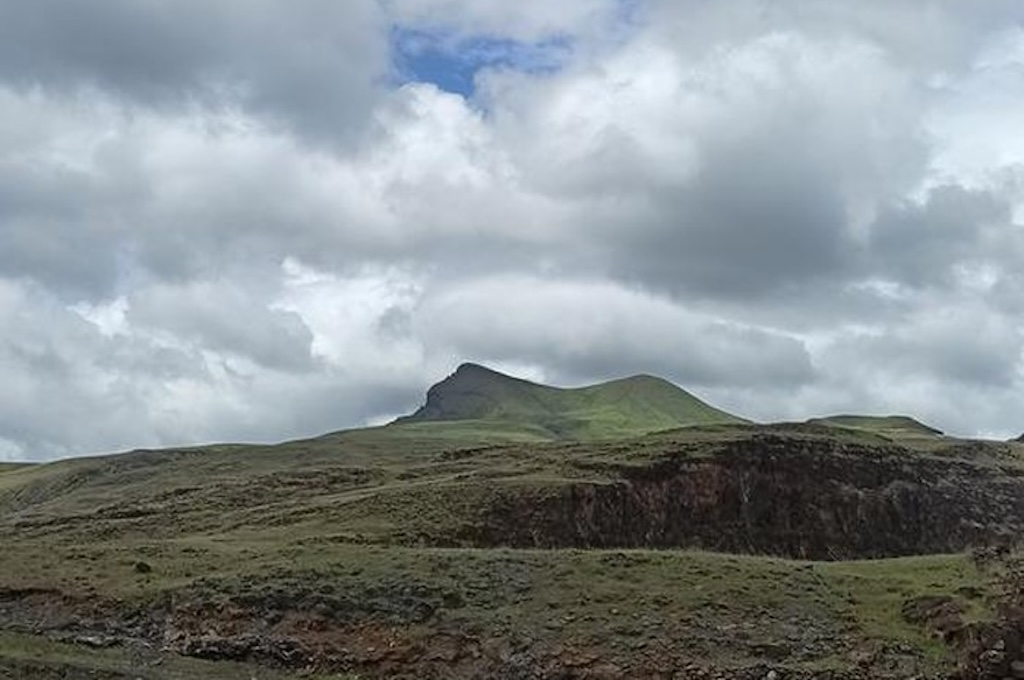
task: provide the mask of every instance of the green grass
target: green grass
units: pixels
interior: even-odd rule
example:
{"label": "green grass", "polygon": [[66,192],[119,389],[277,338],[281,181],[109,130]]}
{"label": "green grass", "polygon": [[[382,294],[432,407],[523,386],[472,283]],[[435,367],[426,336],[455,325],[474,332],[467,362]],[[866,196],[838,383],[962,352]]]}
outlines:
{"label": "green grass", "polygon": [[885,416],[843,415],[835,415],[827,417],[813,419],[808,422],[865,430],[880,433],[894,435],[934,437],[943,435],[941,431],[908,416],[893,415]]}
{"label": "green grass", "polygon": [[[86,546],[14,545],[0,559],[0,567],[21,586],[54,587],[69,593],[91,588],[128,602],[156,600],[165,592],[199,595],[213,604],[292,600],[298,613],[325,609],[340,627],[378,623],[416,639],[459,632],[499,639],[533,639],[543,650],[565,644],[581,649],[598,649],[610,659],[628,659],[634,651],[671,640],[702,660],[726,667],[757,663],[765,648],[788,647],[787,664],[798,668],[845,667],[848,649],[883,649],[897,641],[916,651],[930,669],[950,662],[950,651],[899,614],[905,600],[924,595],[958,595],[964,584],[986,592],[992,586],[964,555],[935,556],[866,562],[824,563],[686,551],[612,550],[448,550],[354,545],[314,539],[290,540],[288,536],[252,534],[165,541],[116,542]],[[124,669],[124,656],[90,654],[91,665]],[[975,620],[990,617],[983,598],[964,602]],[[131,565],[142,559],[153,568],[149,574],[136,574]],[[192,677],[229,678],[235,669],[226,666],[223,673]],[[76,649],[66,648],[69,659],[79,659]],[[419,612],[429,611],[426,628]],[[13,655],[5,646],[0,658]]]}
{"label": "green grass", "polygon": [[[900,614],[905,601],[925,595],[949,596],[964,606],[966,621],[973,622],[992,619],[993,613],[985,598],[994,595],[996,588],[991,576],[980,573],[976,565],[964,555],[948,556],[938,555],[870,561],[823,563],[815,567],[850,604],[858,626],[866,638],[878,641],[901,642],[923,651],[936,660],[948,658],[949,649],[927,631],[918,626],[908,624]],[[981,597],[967,597],[962,594],[973,589],[981,591]]]}
{"label": "green grass", "polygon": [[472,364],[465,364],[446,380],[431,388],[425,406],[412,415],[399,420],[390,427],[399,429],[426,422],[471,422],[489,431],[506,432],[511,428],[521,428],[530,435],[552,440],[595,440],[628,437],[688,425],[745,422],[740,418],[711,407],[684,390],[662,379],[643,375],[580,388],[558,388],[518,379]]}
{"label": "green grass", "polygon": [[[417,423],[401,427],[349,431],[315,439],[272,446],[219,446],[83,458],[30,467],[0,475],[0,511],[23,520],[81,516],[86,527],[120,529],[136,526],[144,533],[169,512],[177,518],[171,530],[200,531],[237,524],[273,525],[290,516],[308,515],[313,522],[336,524],[351,508],[369,496],[388,498],[425,488],[516,480],[536,482],[602,478],[617,465],[642,465],[656,458],[665,446],[679,438],[678,448],[692,445],[695,455],[720,435],[703,434],[689,444],[687,435],[664,435],[628,443],[614,441],[586,444],[511,442],[496,444],[485,438],[491,430],[464,423]],[[64,526],[61,531],[74,533],[76,526]]]}
{"label": "green grass", "polygon": [[[399,535],[412,536],[424,529],[442,533],[454,528],[497,495],[510,493],[543,494],[572,483],[613,481],[627,469],[647,467],[667,456],[699,458],[711,456],[730,443],[758,436],[788,437],[794,441],[876,446],[908,456],[941,454],[940,446],[957,446],[942,439],[921,450],[895,446],[891,439],[863,430],[815,425],[758,426],[743,424],[715,424],[654,433],[636,439],[574,442],[494,441],[486,424],[426,422],[349,431],[318,438],[269,446],[226,445],[75,459],[0,473],[0,537],[43,538],[53,535],[80,541],[143,537],[156,532],[168,538],[239,531],[284,532],[297,536],[342,535],[356,541],[389,542]],[[1020,465],[1019,455],[1013,452],[1001,454],[1000,464]]]}
{"label": "green grass", "polygon": [[[762,662],[766,650],[787,649],[785,663],[807,668],[848,667],[850,649],[887,650],[895,641],[915,651],[926,668],[948,666],[950,651],[900,615],[903,602],[920,595],[958,595],[965,585],[988,592],[991,586],[964,555],[843,563],[821,563],[687,551],[444,549],[400,545],[421,530],[453,531],[493,494],[541,494],[575,481],[599,482],[616,478],[623,468],[648,466],[666,455],[707,457],[726,444],[753,436],[792,437],[795,442],[892,443],[861,431],[805,425],[767,427],[722,424],[657,433],[629,441],[486,444],[468,438],[457,446],[422,436],[398,437],[386,427],[273,446],[222,446],[72,460],[13,471],[0,476],[0,575],[0,587],[50,589],[73,596],[145,603],[161,601],[170,593],[200,595],[210,601],[251,601],[266,597],[294,599],[301,612],[310,598],[333,611],[355,612],[360,621],[393,624],[415,644],[427,644],[432,635],[462,631],[488,638],[533,640],[540,650],[566,645],[627,662],[641,649],[661,649],[669,639],[687,654],[724,667]],[[983,598],[964,603],[972,619],[991,617]],[[419,606],[432,612],[428,623],[400,618]],[[140,561],[151,567],[145,574],[135,570]],[[103,662],[87,650],[88,664]]]}
{"label": "green grass", "polygon": [[[955,597],[971,620],[987,620],[993,586],[964,555],[827,563],[677,550],[529,550],[417,547],[417,541],[455,534],[498,498],[537,499],[582,482],[605,485],[657,463],[719,456],[735,442],[789,442],[799,450],[824,442],[823,452],[861,451],[888,457],[962,456],[1002,466],[1021,464],[1022,445],[965,442],[937,436],[901,420],[846,416],[808,423],[752,425],[716,410],[666,382],[643,376],[580,389],[558,390],[471,367],[468,374],[433,395],[435,409],[388,426],[346,431],[275,445],[220,445],[93,457],[32,466],[0,465],[0,589],[49,589],[68,601],[117,602],[143,607],[182,598],[242,607],[265,601],[288,602],[299,619],[315,609],[326,611],[325,638],[359,647],[361,633],[383,625],[414,647],[455,633],[526,644],[541,651],[570,648],[624,663],[650,652],[730,666],[763,662],[767,654],[782,654],[786,664],[802,668],[849,667],[852,650],[888,650],[894,642],[913,650],[925,670],[949,665],[949,650],[900,613],[905,602],[927,594]],[[7,667],[53,664],[115,673],[132,667],[131,649],[93,650],[9,632],[0,633],[0,678]],[[244,678],[254,668],[168,657],[146,678]],[[289,678],[258,669],[260,678]]]}

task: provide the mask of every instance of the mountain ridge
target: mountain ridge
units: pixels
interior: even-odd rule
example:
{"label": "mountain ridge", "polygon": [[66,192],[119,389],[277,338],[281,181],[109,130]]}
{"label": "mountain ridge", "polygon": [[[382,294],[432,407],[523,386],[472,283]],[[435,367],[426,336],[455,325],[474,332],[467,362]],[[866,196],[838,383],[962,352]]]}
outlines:
{"label": "mountain ridge", "polygon": [[883,415],[835,414],[829,416],[812,418],[806,422],[856,429],[864,429],[882,432],[910,434],[921,436],[943,436],[944,432],[921,421],[911,416],[897,414]]}
{"label": "mountain ridge", "polygon": [[390,426],[430,423],[478,422],[511,423],[540,427],[554,439],[587,439],[644,434],[660,430],[695,425],[744,423],[749,421],[711,406],[685,390],[662,378],[647,374],[639,374],[586,386],[569,388],[547,385],[511,376],[475,363],[463,363],[449,376],[428,389],[425,403],[412,414],[396,419]]}

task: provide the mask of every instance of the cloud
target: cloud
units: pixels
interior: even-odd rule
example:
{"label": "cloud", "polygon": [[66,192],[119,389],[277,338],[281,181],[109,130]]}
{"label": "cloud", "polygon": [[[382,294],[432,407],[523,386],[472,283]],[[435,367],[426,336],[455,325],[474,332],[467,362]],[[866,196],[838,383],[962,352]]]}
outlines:
{"label": "cloud", "polygon": [[620,9],[618,0],[568,0],[557,3],[510,3],[499,0],[478,0],[474,2],[463,2],[459,0],[386,0],[385,5],[393,19],[401,25],[453,30],[461,34],[503,36],[519,41],[533,41],[557,35],[572,35],[596,28],[617,15]]}
{"label": "cloud", "polygon": [[376,95],[376,82],[387,73],[387,45],[378,37],[384,21],[373,2],[365,0],[338,3],[321,0],[302,0],[283,5],[267,0],[231,0],[213,5],[197,0],[142,2],[116,0],[89,7],[72,0],[47,0],[35,3],[5,3],[0,9],[0,79],[24,91],[39,88],[52,93],[72,93],[97,89],[126,105],[176,111],[197,106],[217,110],[240,107],[273,124],[318,141],[350,140],[362,130]]}
{"label": "cloud", "polygon": [[1024,254],[1024,242],[1012,222],[1012,205],[1006,197],[994,191],[966,189],[957,185],[944,185],[931,188],[922,202],[911,201],[885,207],[871,229],[870,249],[880,274],[906,285],[916,287],[932,285],[957,286],[962,277],[971,275],[972,271],[987,269],[987,276],[1001,276],[1006,265],[1012,270]]}
{"label": "cloud", "polygon": [[[8,458],[41,459],[100,451],[218,441],[270,441],[317,434],[350,423],[363,423],[410,406],[419,396],[406,375],[380,370],[376,364],[351,363],[356,355],[347,354],[341,363],[313,344],[313,334],[297,314],[282,304],[268,308],[264,296],[226,286],[202,285],[179,291],[159,286],[104,304],[67,306],[40,287],[0,279],[0,324],[5,330],[0,346],[0,371],[7,385],[0,399],[0,425]],[[354,329],[349,349],[372,346]],[[364,300],[337,295],[332,303],[344,308]]]}
{"label": "cloud", "polygon": [[797,34],[769,34],[742,46],[717,49],[694,63],[669,48],[631,45],[588,71],[541,84],[541,94],[530,92],[537,84],[519,79],[521,87],[497,92],[515,108],[502,113],[517,138],[524,141],[547,132],[554,141],[544,147],[522,143],[520,161],[540,191],[587,202],[582,216],[608,269],[623,277],[680,294],[746,296],[821,279],[846,276],[857,264],[857,215],[867,215],[912,187],[928,158],[913,126],[916,103],[911,83],[877,48],[861,43],[824,44]]}
{"label": "cloud", "polygon": [[836,410],[847,410],[869,402],[875,412],[908,412],[958,435],[986,433],[1002,437],[1019,434],[1014,411],[1021,407],[1022,352],[1024,348],[1020,325],[1014,317],[995,313],[981,297],[964,296],[951,304],[942,302],[943,295],[936,295],[899,323],[864,327],[834,336],[817,350],[822,379],[817,395],[828,392]]}
{"label": "cloud", "polygon": [[413,334],[434,351],[491,361],[547,366],[555,377],[577,381],[633,373],[658,373],[684,384],[707,387],[763,384],[792,387],[814,379],[809,356],[797,338],[686,310],[667,300],[604,282],[580,282],[503,276],[445,290],[424,300],[415,312]]}
{"label": "cloud", "polygon": [[263,367],[296,372],[311,371],[316,368],[311,352],[313,336],[300,316],[294,312],[268,308],[264,299],[230,284],[205,282],[182,286],[161,285],[148,288],[131,297],[127,308],[126,321],[132,325],[167,334],[181,340],[192,342],[206,349],[224,352],[249,359]]}
{"label": "cloud", "polygon": [[1007,175],[1024,163],[1024,144],[1011,122],[1024,113],[1024,30],[1018,27],[994,31],[962,70],[946,75],[941,82],[942,98],[926,116],[924,125],[934,137],[944,140],[936,149],[933,163],[936,175],[943,181],[954,181],[973,188],[1006,181]]}
{"label": "cloud", "polygon": [[[415,406],[426,386],[469,358],[570,385],[642,371],[662,374],[735,411],[758,418],[800,418],[826,411],[906,411],[958,432],[1012,433],[1021,407],[1021,313],[1024,138],[1018,133],[1024,78],[1020,3],[898,2],[611,2],[519,3],[434,0],[173,3],[118,0],[85,10],[75,2],[52,0],[0,6],[0,373],[9,389],[0,398],[0,457],[44,458],[113,449],[228,439],[275,440],[379,420]],[[453,63],[462,86],[444,82]]]}

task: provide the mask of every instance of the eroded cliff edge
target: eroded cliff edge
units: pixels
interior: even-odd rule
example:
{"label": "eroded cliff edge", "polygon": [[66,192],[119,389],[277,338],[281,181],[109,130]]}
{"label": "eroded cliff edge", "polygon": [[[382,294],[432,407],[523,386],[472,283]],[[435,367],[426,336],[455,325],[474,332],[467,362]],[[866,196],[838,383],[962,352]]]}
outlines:
{"label": "eroded cliff edge", "polygon": [[1024,482],[1020,468],[987,457],[972,458],[962,449],[931,456],[896,446],[870,446],[759,433],[697,456],[669,450],[649,464],[612,466],[603,470],[609,479],[513,489],[494,495],[460,531],[457,539],[470,545],[551,548],[688,548],[825,560],[868,558],[958,552],[967,548],[1014,543],[1024,527]]}

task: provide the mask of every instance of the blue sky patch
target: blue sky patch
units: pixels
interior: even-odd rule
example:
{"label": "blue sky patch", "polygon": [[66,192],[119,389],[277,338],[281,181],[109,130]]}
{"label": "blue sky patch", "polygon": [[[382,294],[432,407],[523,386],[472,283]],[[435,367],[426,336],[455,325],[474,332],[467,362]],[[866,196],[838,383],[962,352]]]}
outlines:
{"label": "blue sky patch", "polygon": [[444,90],[468,97],[472,96],[475,90],[474,77],[480,69],[491,67],[506,68],[528,73],[551,73],[560,69],[571,53],[573,40],[566,36],[556,36],[530,43],[489,35],[462,36],[445,32],[397,27],[392,31],[392,56],[395,72],[399,82],[430,82]]}

